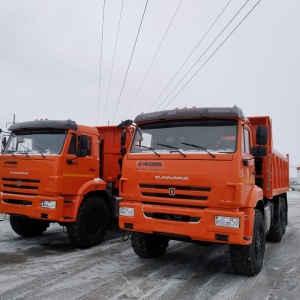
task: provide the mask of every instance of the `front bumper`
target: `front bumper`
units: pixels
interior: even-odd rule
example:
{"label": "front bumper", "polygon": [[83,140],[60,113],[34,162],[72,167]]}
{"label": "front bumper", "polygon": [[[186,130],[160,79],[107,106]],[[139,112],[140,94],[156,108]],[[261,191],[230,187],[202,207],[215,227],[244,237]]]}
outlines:
{"label": "front bumper", "polygon": [[[35,196],[24,195],[20,195],[5,193],[0,193],[0,213],[8,214],[21,215],[26,216],[30,218],[37,219],[45,219],[51,221],[64,222],[73,220],[72,216],[64,216],[64,198],[58,196],[54,197],[37,195]],[[42,200],[51,201],[56,201],[56,208],[45,208],[41,207]]]}
{"label": "front bumper", "polygon": [[[166,206],[151,204],[142,204],[141,202],[127,201],[120,202],[120,207],[130,207],[134,208],[134,216],[119,216],[119,227],[122,229],[153,234],[164,234],[174,238],[197,241],[202,241],[244,245],[251,244],[252,240],[252,227],[253,209],[237,210],[224,210],[216,208],[204,208],[204,209],[181,207]],[[225,216],[235,218],[239,218],[239,228],[232,228],[217,226],[215,224],[215,216]]]}

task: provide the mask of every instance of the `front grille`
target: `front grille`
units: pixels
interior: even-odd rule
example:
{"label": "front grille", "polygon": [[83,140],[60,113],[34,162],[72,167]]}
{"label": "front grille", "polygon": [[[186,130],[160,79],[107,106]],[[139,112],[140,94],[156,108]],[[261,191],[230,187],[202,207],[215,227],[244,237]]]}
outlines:
{"label": "front grille", "polygon": [[[142,196],[156,198],[172,199],[193,200],[197,200],[204,201],[208,199],[208,195],[211,190],[211,187],[201,186],[183,186],[175,185],[169,186],[171,185],[148,184],[140,184],[139,187],[140,187]],[[194,193],[187,193],[192,192]]]}
{"label": "front grille", "polygon": [[148,205],[155,205],[171,207],[175,207],[190,208],[205,209],[209,207],[207,206],[191,205],[182,204],[174,203],[157,202],[143,201],[142,202],[143,204]]}
{"label": "front grille", "polygon": [[7,190],[8,193],[15,192],[17,193],[20,190],[37,191],[39,187],[40,181],[41,180],[35,179],[34,179],[14,178],[2,178],[3,189]]}
{"label": "front grille", "polygon": [[168,189],[172,187],[176,188],[176,190],[181,190],[198,191],[205,191],[210,192],[211,190],[211,188],[209,187],[204,187],[182,186],[171,186],[167,185],[151,184],[139,184],[140,188],[144,188],[161,189]]}
{"label": "front grille", "polygon": [[186,215],[171,214],[159,213],[147,213],[147,212],[143,214],[146,216],[146,217],[160,220],[164,220],[180,222],[190,222],[195,223],[199,222],[201,218],[199,217],[190,216]]}
{"label": "front grille", "polygon": [[158,193],[152,192],[154,193],[148,192],[142,192],[143,197],[144,196],[155,197],[165,198],[180,199],[197,200],[207,200],[208,197],[206,196],[194,196],[185,194],[171,195],[164,193]]}

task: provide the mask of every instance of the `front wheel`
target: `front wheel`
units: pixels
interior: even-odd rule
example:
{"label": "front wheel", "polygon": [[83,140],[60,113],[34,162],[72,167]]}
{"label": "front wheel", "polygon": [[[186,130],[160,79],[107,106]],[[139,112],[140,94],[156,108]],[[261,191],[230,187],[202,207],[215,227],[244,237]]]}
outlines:
{"label": "front wheel", "polygon": [[264,256],[265,248],[265,226],[263,216],[260,210],[256,210],[255,213],[254,223],[253,230],[252,244],[248,245],[230,245],[230,251],[231,261],[232,265],[236,272],[242,275],[251,276],[258,274],[262,268]]}
{"label": "front wheel", "polygon": [[105,202],[101,198],[95,197],[90,197],[85,199],[81,205],[78,213],[76,222],[72,223],[68,223],[66,226],[69,239],[79,248],[87,248],[101,243],[105,235],[108,228],[109,222],[109,211],[107,206]]}
{"label": "front wheel", "polygon": [[131,244],[133,249],[136,254],[142,258],[148,259],[155,258],[156,258],[163,255],[166,251],[167,247],[168,247],[169,239],[165,237],[149,234],[136,232],[132,232],[131,235]]}
{"label": "front wheel", "polygon": [[10,218],[10,224],[15,233],[16,233],[21,236],[26,237],[33,237],[37,236],[42,235],[45,230],[49,227],[50,223],[49,221],[31,219],[26,217],[21,216],[11,215]]}

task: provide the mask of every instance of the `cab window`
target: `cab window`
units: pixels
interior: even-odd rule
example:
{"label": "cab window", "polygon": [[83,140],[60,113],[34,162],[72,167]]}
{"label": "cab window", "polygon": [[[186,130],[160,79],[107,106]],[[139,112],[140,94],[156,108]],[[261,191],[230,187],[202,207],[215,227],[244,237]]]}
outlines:
{"label": "cab window", "polygon": [[[76,149],[78,149],[78,147],[80,140],[80,136],[78,136],[74,134],[72,134],[71,139],[70,146],[69,144],[68,154],[75,154]],[[91,154],[91,138],[89,138],[88,141],[87,155],[90,156]]]}
{"label": "cab window", "polygon": [[250,134],[248,130],[244,128],[243,131],[243,135],[242,152],[245,153],[250,154]]}
{"label": "cab window", "polygon": [[77,148],[76,141],[76,135],[74,134],[72,134],[71,139],[70,146],[69,144],[68,154],[75,154],[76,146]]}

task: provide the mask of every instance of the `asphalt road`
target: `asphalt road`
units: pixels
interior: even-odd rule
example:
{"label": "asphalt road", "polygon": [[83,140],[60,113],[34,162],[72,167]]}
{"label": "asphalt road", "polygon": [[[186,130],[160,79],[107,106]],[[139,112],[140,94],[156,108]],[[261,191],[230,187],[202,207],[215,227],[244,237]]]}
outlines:
{"label": "asphalt road", "polygon": [[231,267],[228,247],[224,245],[214,245],[207,247],[181,242],[171,242],[166,254],[162,257],[154,260],[144,260],[135,255],[131,248],[129,240],[123,242],[123,233],[117,228],[110,230],[105,240],[101,245],[85,250],[76,249],[69,241],[62,227],[56,224],[51,224],[47,232],[39,238],[24,239],[15,234],[10,227],[8,219],[0,223],[0,300],[13,299],[86,299],[90,300],[99,299],[202,299],[234,299],[238,300],[257,299],[273,300],[282,299],[300,299],[300,226],[300,191],[288,192],[289,212],[289,222],[286,233],[281,243],[267,243],[263,270],[256,277],[246,277],[237,275]]}

